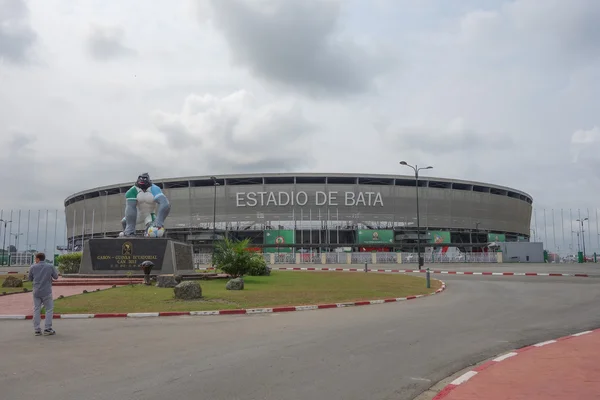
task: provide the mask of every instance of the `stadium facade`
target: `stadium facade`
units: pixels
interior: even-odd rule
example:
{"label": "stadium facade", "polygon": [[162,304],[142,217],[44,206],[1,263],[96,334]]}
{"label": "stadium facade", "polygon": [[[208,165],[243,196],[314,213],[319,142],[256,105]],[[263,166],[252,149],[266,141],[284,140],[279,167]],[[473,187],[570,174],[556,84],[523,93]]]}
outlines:
{"label": "stadium facade", "polygon": [[[165,225],[168,237],[192,243],[198,252],[208,251],[214,238],[226,236],[236,238],[250,238],[254,247],[277,252],[313,249],[328,251],[350,248],[354,251],[414,251],[417,238],[416,203],[416,182],[413,176],[380,175],[291,173],[287,174],[250,174],[188,177],[154,180],[171,202],[171,211]],[[421,177],[418,182],[420,213],[421,241],[428,246],[454,246],[468,250],[482,249],[491,242],[514,241],[529,241],[530,227],[533,200],[531,196],[519,190],[485,183],[437,178]],[[121,221],[124,215],[126,191],[132,186],[132,182],[86,190],[69,196],[65,201],[69,247],[80,247],[84,240],[93,237],[115,237],[122,230]]]}

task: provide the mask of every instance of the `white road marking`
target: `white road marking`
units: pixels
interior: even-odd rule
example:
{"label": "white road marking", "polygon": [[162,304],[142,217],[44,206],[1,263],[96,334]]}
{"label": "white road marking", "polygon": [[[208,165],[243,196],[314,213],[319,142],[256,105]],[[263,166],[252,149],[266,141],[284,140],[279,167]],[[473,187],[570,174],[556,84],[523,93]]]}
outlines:
{"label": "white road marking", "polygon": [[582,332],[571,335],[572,336],[576,337],[585,335],[593,332],[591,331],[585,331],[583,332]]}
{"label": "white road marking", "polygon": [[492,360],[498,362],[499,362],[503,361],[507,359],[515,356],[519,354],[515,352],[511,352],[504,355],[498,357]]}
{"label": "white road marking", "polygon": [[477,372],[475,371],[469,371],[467,372],[450,383],[453,385],[459,385],[465,382],[466,382],[477,374]]}
{"label": "white road marking", "polygon": [[159,315],[158,311],[153,313],[129,313],[128,312],[127,317],[132,318],[154,317],[158,317]]}
{"label": "white road marking", "polygon": [[550,340],[548,341],[543,342],[535,344],[533,345],[536,347],[542,347],[549,344],[556,343],[556,340]]}

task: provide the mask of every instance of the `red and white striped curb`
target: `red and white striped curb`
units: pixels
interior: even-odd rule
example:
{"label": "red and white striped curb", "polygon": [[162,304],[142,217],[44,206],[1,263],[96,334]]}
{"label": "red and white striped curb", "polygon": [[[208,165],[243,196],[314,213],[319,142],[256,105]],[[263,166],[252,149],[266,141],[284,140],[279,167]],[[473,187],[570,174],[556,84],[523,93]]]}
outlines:
{"label": "red and white striped curb", "polygon": [[[207,311],[187,311],[131,313],[112,313],[90,314],[54,314],[54,319],[78,319],[101,318],[135,318],[154,317],[177,316],[201,316],[224,315],[273,313],[286,312],[303,311],[360,306],[407,301],[430,296],[440,293],[446,289],[446,283],[441,281],[442,285],[439,289],[432,293],[398,298],[394,298],[337,303],[313,305],[288,306],[268,308],[238,309],[234,309]],[[31,315],[0,315],[0,320],[28,320],[34,317]]]}
{"label": "red and white striped curb", "polygon": [[570,335],[553,340],[542,342],[506,353],[482,364],[464,373],[445,386],[432,400],[439,400],[443,399],[449,395],[449,393],[461,385],[467,382],[481,372],[507,359],[517,356],[521,353],[562,341],[593,333],[600,334],[600,329],[586,331]]}
{"label": "red and white striped curb", "polygon": [[[430,273],[456,275],[475,275],[498,276],[539,276],[562,277],[590,277],[590,275],[586,274],[547,273],[527,272],[485,272],[463,271],[433,270],[430,270]],[[339,268],[317,267],[272,267],[271,270],[288,271],[333,271],[356,272],[364,272],[364,268]],[[426,273],[428,270],[408,269],[368,269],[368,272],[393,273]],[[214,268],[198,268],[201,270],[211,270]]]}

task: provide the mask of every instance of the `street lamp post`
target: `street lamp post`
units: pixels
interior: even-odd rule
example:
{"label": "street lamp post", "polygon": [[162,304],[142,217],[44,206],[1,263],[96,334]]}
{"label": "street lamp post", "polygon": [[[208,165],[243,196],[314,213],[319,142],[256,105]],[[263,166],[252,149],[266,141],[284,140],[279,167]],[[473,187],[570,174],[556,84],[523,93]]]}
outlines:
{"label": "street lamp post", "polygon": [[214,189],[213,204],[213,224],[212,245],[212,255],[211,262],[213,269],[215,265],[214,262],[215,247],[216,233],[216,204],[217,186],[219,186],[219,184],[216,177],[212,176],[210,177],[213,182]]}
{"label": "street lamp post", "polygon": [[421,255],[421,248],[420,241],[421,243],[420,232],[420,224],[419,201],[419,170],[431,169],[434,167],[430,166],[424,167],[419,168],[417,165],[413,166],[404,161],[400,161],[400,165],[407,166],[413,169],[415,174],[416,199],[417,228],[417,245],[418,261],[419,269],[424,266],[424,261]]}
{"label": "street lamp post", "polygon": [[581,225],[581,235],[582,243],[583,257],[584,263],[586,260],[586,255],[585,242],[584,225],[584,221],[588,221],[588,218],[583,218],[585,219],[577,219],[578,223],[579,221]]}
{"label": "street lamp post", "polygon": [[8,223],[12,223],[12,221],[8,221],[3,219],[0,219],[0,223],[3,223],[4,225],[3,236],[3,247],[2,245],[3,254],[2,265],[4,265],[6,256],[5,244],[6,240],[6,228]]}

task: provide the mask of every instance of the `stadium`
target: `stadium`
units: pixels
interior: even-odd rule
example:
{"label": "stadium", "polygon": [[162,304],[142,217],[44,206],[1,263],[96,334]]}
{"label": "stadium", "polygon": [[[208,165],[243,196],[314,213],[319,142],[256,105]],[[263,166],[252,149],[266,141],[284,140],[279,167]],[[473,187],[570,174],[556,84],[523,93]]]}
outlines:
{"label": "stadium", "polygon": [[[456,247],[461,251],[485,251],[490,242],[506,242],[529,241],[530,227],[533,200],[531,196],[516,189],[485,183],[439,178],[393,175],[275,173],[185,177],[153,180],[170,200],[171,210],[165,224],[168,237],[193,244],[195,253],[210,252],[214,240],[226,237],[242,239],[249,238],[257,251],[287,253],[348,251],[353,252],[415,252],[418,235],[424,248]],[[129,182],[86,190],[69,196],[64,202],[69,246],[76,251],[86,239],[94,237],[116,237],[122,229],[121,220],[124,215],[126,191],[134,184]],[[417,181],[419,202],[420,232],[417,228]]]}

